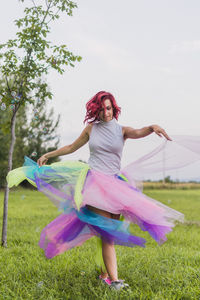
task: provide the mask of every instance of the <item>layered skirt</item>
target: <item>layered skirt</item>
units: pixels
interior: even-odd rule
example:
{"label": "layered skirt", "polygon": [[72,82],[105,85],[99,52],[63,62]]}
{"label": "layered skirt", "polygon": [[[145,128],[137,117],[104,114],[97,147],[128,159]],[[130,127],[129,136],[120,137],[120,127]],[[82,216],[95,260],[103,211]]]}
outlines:
{"label": "layered skirt", "polygon": [[[44,249],[47,258],[51,258],[62,253],[67,250],[82,244],[91,237],[96,236],[110,243],[132,247],[137,246],[145,247],[145,239],[131,234],[130,227],[131,223],[137,224],[143,231],[147,231],[156,242],[160,244],[167,240],[166,236],[172,229],[177,221],[183,221],[183,214],[147,196],[134,186],[130,184],[122,174],[112,176],[90,169],[88,164],[77,161],[71,161],[59,162],[39,167],[36,162],[25,156],[25,162],[23,167],[13,170],[8,173],[7,179],[9,187],[16,185],[26,179],[49,198],[57,207],[61,211],[60,215],[43,229],[41,235],[39,243],[40,247]],[[89,205],[111,213],[123,216],[120,220],[107,218],[95,213],[87,208]]]}

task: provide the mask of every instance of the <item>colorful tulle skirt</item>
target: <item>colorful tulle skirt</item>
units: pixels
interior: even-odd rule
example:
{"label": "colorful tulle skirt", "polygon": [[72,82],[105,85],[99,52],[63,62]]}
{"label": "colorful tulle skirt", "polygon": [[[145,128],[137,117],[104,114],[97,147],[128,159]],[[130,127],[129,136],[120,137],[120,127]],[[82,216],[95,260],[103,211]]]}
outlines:
{"label": "colorful tulle skirt", "polygon": [[[9,187],[17,185],[25,179],[35,186],[49,198],[58,208],[62,212],[59,216],[44,228],[41,234],[39,245],[44,249],[47,258],[51,258],[69,249],[82,244],[91,237],[96,236],[110,243],[132,247],[137,246],[145,247],[145,239],[131,234],[130,229],[130,223],[137,224],[143,231],[147,231],[156,242],[160,244],[166,241],[166,236],[172,229],[177,221],[183,222],[183,214],[147,196],[134,186],[129,184],[123,174],[111,176],[95,170],[90,169],[88,164],[77,161],[63,161],[40,167],[34,161],[25,156],[25,162],[23,167],[13,170],[8,173],[7,179]],[[111,219],[100,215],[90,210],[90,206],[118,215],[123,216],[123,220]]]}

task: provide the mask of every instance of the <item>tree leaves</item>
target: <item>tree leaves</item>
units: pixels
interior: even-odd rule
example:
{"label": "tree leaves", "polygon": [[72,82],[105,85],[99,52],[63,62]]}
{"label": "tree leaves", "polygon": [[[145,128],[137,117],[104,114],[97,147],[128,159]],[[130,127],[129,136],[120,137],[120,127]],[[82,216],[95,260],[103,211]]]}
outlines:
{"label": "tree leaves", "polygon": [[[15,90],[22,95],[22,104],[27,101],[32,102],[34,98],[34,93],[36,93],[36,86],[34,82],[41,78],[40,83],[41,85],[39,90],[44,89],[43,94],[50,98],[52,96],[46,91],[47,87],[42,81],[43,76],[48,74],[49,69],[55,69],[58,73],[63,74],[67,65],[74,67],[76,62],[81,62],[81,56],[75,55],[68,49],[66,45],[53,45],[52,42],[47,39],[50,31],[49,23],[58,19],[61,12],[66,13],[71,17],[73,9],[77,7],[76,3],[66,0],[46,0],[46,5],[36,5],[33,0],[34,6],[24,8],[24,17],[14,21],[19,30],[16,34],[16,39],[8,39],[7,43],[0,45],[0,63],[1,61],[0,71],[5,78],[14,78],[13,85],[9,88]],[[19,0],[20,2],[24,2],[23,0]],[[5,98],[9,98],[8,94]]]}

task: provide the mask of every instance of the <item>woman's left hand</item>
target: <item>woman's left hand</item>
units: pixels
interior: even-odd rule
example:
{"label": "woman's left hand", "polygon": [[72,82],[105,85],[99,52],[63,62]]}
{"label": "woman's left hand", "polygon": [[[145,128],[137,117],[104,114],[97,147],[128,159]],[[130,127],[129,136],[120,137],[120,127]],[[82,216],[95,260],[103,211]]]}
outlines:
{"label": "woman's left hand", "polygon": [[164,136],[167,140],[172,141],[172,140],[165,131],[164,129],[157,125],[152,125],[151,128],[153,132],[154,132],[160,137]]}

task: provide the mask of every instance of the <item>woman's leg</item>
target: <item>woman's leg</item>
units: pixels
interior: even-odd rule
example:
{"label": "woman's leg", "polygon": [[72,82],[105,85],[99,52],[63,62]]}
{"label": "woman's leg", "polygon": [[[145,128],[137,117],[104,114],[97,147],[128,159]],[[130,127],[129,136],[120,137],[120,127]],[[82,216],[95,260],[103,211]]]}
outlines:
{"label": "woman's leg", "polygon": [[[115,243],[111,244],[102,239],[102,253],[104,261],[108,274],[103,272],[101,274],[102,278],[106,278],[109,274],[109,276],[112,281],[116,281],[118,280],[117,265],[116,253],[115,252],[114,244]],[[87,206],[87,208],[95,212],[96,213],[101,215],[105,217],[119,219],[119,215],[114,215],[108,212],[91,206]]]}
{"label": "woman's leg", "polygon": [[[102,240],[102,253],[105,265],[109,276],[112,281],[116,281],[118,280],[117,265],[116,253],[115,251],[114,244],[111,244]],[[105,277],[105,274],[104,275]]]}

